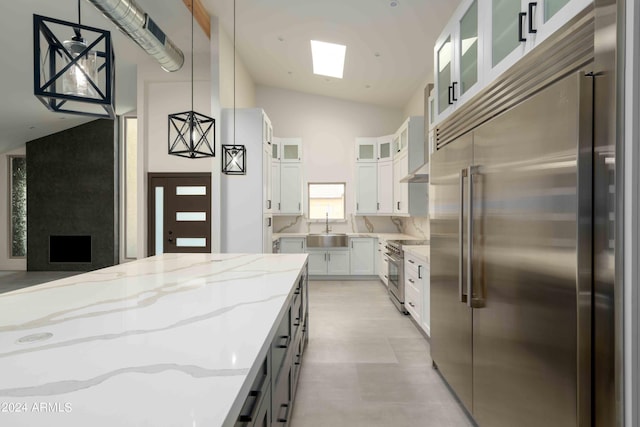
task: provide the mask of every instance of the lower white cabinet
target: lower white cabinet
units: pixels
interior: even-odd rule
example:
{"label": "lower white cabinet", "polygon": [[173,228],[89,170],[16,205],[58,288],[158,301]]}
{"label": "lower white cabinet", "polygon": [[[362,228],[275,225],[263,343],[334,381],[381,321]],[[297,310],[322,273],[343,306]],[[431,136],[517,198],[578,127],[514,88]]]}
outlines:
{"label": "lower white cabinet", "polygon": [[280,253],[305,253],[305,246],[306,237],[280,237]]}
{"label": "lower white cabinet", "polygon": [[429,264],[427,258],[405,251],[405,263],[404,267],[405,279],[405,308],[414,319],[419,326],[430,336],[430,299]]}
{"label": "lower white cabinet", "polygon": [[388,261],[385,254],[386,252],[386,240],[382,238],[378,238],[377,253],[379,266],[378,275],[381,281],[388,287]]}
{"label": "lower white cabinet", "polygon": [[349,245],[350,257],[350,275],[375,275],[375,260],[374,251],[375,238],[363,237],[351,237]]}
{"label": "lower white cabinet", "polygon": [[350,275],[350,254],[349,249],[345,248],[343,249],[333,249],[329,250],[323,249],[308,249],[307,251],[309,255],[308,267],[309,275],[317,276],[318,275]]}

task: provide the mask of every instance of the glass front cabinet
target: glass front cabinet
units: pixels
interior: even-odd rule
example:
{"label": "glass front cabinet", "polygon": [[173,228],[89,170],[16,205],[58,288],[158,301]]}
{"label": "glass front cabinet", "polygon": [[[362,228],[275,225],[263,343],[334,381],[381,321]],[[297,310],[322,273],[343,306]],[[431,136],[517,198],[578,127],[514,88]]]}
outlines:
{"label": "glass front cabinet", "polygon": [[457,105],[472,97],[480,89],[482,77],[482,70],[480,66],[483,53],[479,9],[479,4],[483,0],[466,0],[459,6],[445,30],[437,41],[434,49],[436,72],[434,102],[434,120],[437,122],[453,111]]}
{"label": "glass front cabinet", "polygon": [[435,89],[433,97],[434,124],[439,123],[451,113],[510,68],[525,55],[561,28],[584,10],[593,6],[592,0],[463,0],[445,27],[434,47],[434,71]]}

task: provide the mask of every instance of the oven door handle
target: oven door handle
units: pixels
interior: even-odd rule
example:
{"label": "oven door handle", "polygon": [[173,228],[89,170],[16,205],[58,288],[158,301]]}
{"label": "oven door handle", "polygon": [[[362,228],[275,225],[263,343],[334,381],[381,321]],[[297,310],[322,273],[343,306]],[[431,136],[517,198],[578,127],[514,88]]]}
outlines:
{"label": "oven door handle", "polygon": [[404,260],[401,258],[399,258],[390,253],[385,253],[386,256],[392,261],[399,263],[400,263]]}

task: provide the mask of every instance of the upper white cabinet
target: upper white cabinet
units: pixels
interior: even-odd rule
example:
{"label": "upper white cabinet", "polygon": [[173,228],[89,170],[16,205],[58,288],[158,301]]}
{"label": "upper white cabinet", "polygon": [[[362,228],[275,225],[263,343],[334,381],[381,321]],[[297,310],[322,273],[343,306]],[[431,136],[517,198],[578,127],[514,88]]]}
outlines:
{"label": "upper white cabinet", "polygon": [[303,176],[301,159],[302,151],[302,142],[301,138],[285,138],[273,137],[271,148],[271,191],[272,205],[271,212],[276,215],[302,215]]}
{"label": "upper white cabinet", "polygon": [[394,135],[389,135],[377,138],[377,160],[380,161],[392,160],[393,156],[393,141]]}
{"label": "upper white cabinet", "polygon": [[356,140],[356,162],[377,162],[378,139],[374,137],[357,137]]}
{"label": "upper white cabinet", "polygon": [[426,216],[428,211],[428,185],[425,183],[401,183],[400,180],[407,176],[409,172],[414,170],[423,165],[425,161],[424,116],[410,116],[401,127],[400,135],[405,134],[407,139],[406,147],[396,153],[393,162],[393,213],[397,215],[409,215]]}
{"label": "upper white cabinet", "polygon": [[435,88],[434,101],[435,123],[440,122],[508,69],[588,6],[592,4],[592,0],[463,0],[453,15],[438,39],[434,47],[434,64]]}
{"label": "upper white cabinet", "polygon": [[394,186],[393,161],[390,159],[386,160],[380,160],[377,164],[377,213],[380,215],[389,215],[393,214],[393,194]]}
{"label": "upper white cabinet", "polygon": [[481,43],[483,39],[480,29],[479,3],[483,0],[466,0],[459,6],[445,30],[436,43],[434,51],[436,71],[434,105],[434,116],[442,117],[451,113],[456,106],[477,93],[481,85],[482,75],[482,70],[479,65],[482,59],[483,51]]}

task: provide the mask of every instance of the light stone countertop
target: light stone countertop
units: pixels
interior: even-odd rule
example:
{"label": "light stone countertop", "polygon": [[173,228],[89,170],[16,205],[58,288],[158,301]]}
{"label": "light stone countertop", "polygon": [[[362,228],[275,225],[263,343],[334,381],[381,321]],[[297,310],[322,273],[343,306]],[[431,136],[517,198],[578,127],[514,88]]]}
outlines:
{"label": "light stone countertop", "polygon": [[403,247],[403,251],[409,253],[426,260],[427,263],[429,263],[430,253],[430,245],[408,245]]}
{"label": "light stone countertop", "polygon": [[307,254],[165,254],[90,272],[0,295],[0,426],[26,426],[104,427],[123,426],[212,426],[233,425],[246,395],[276,332],[277,324],[284,315],[285,303],[307,261]]}

